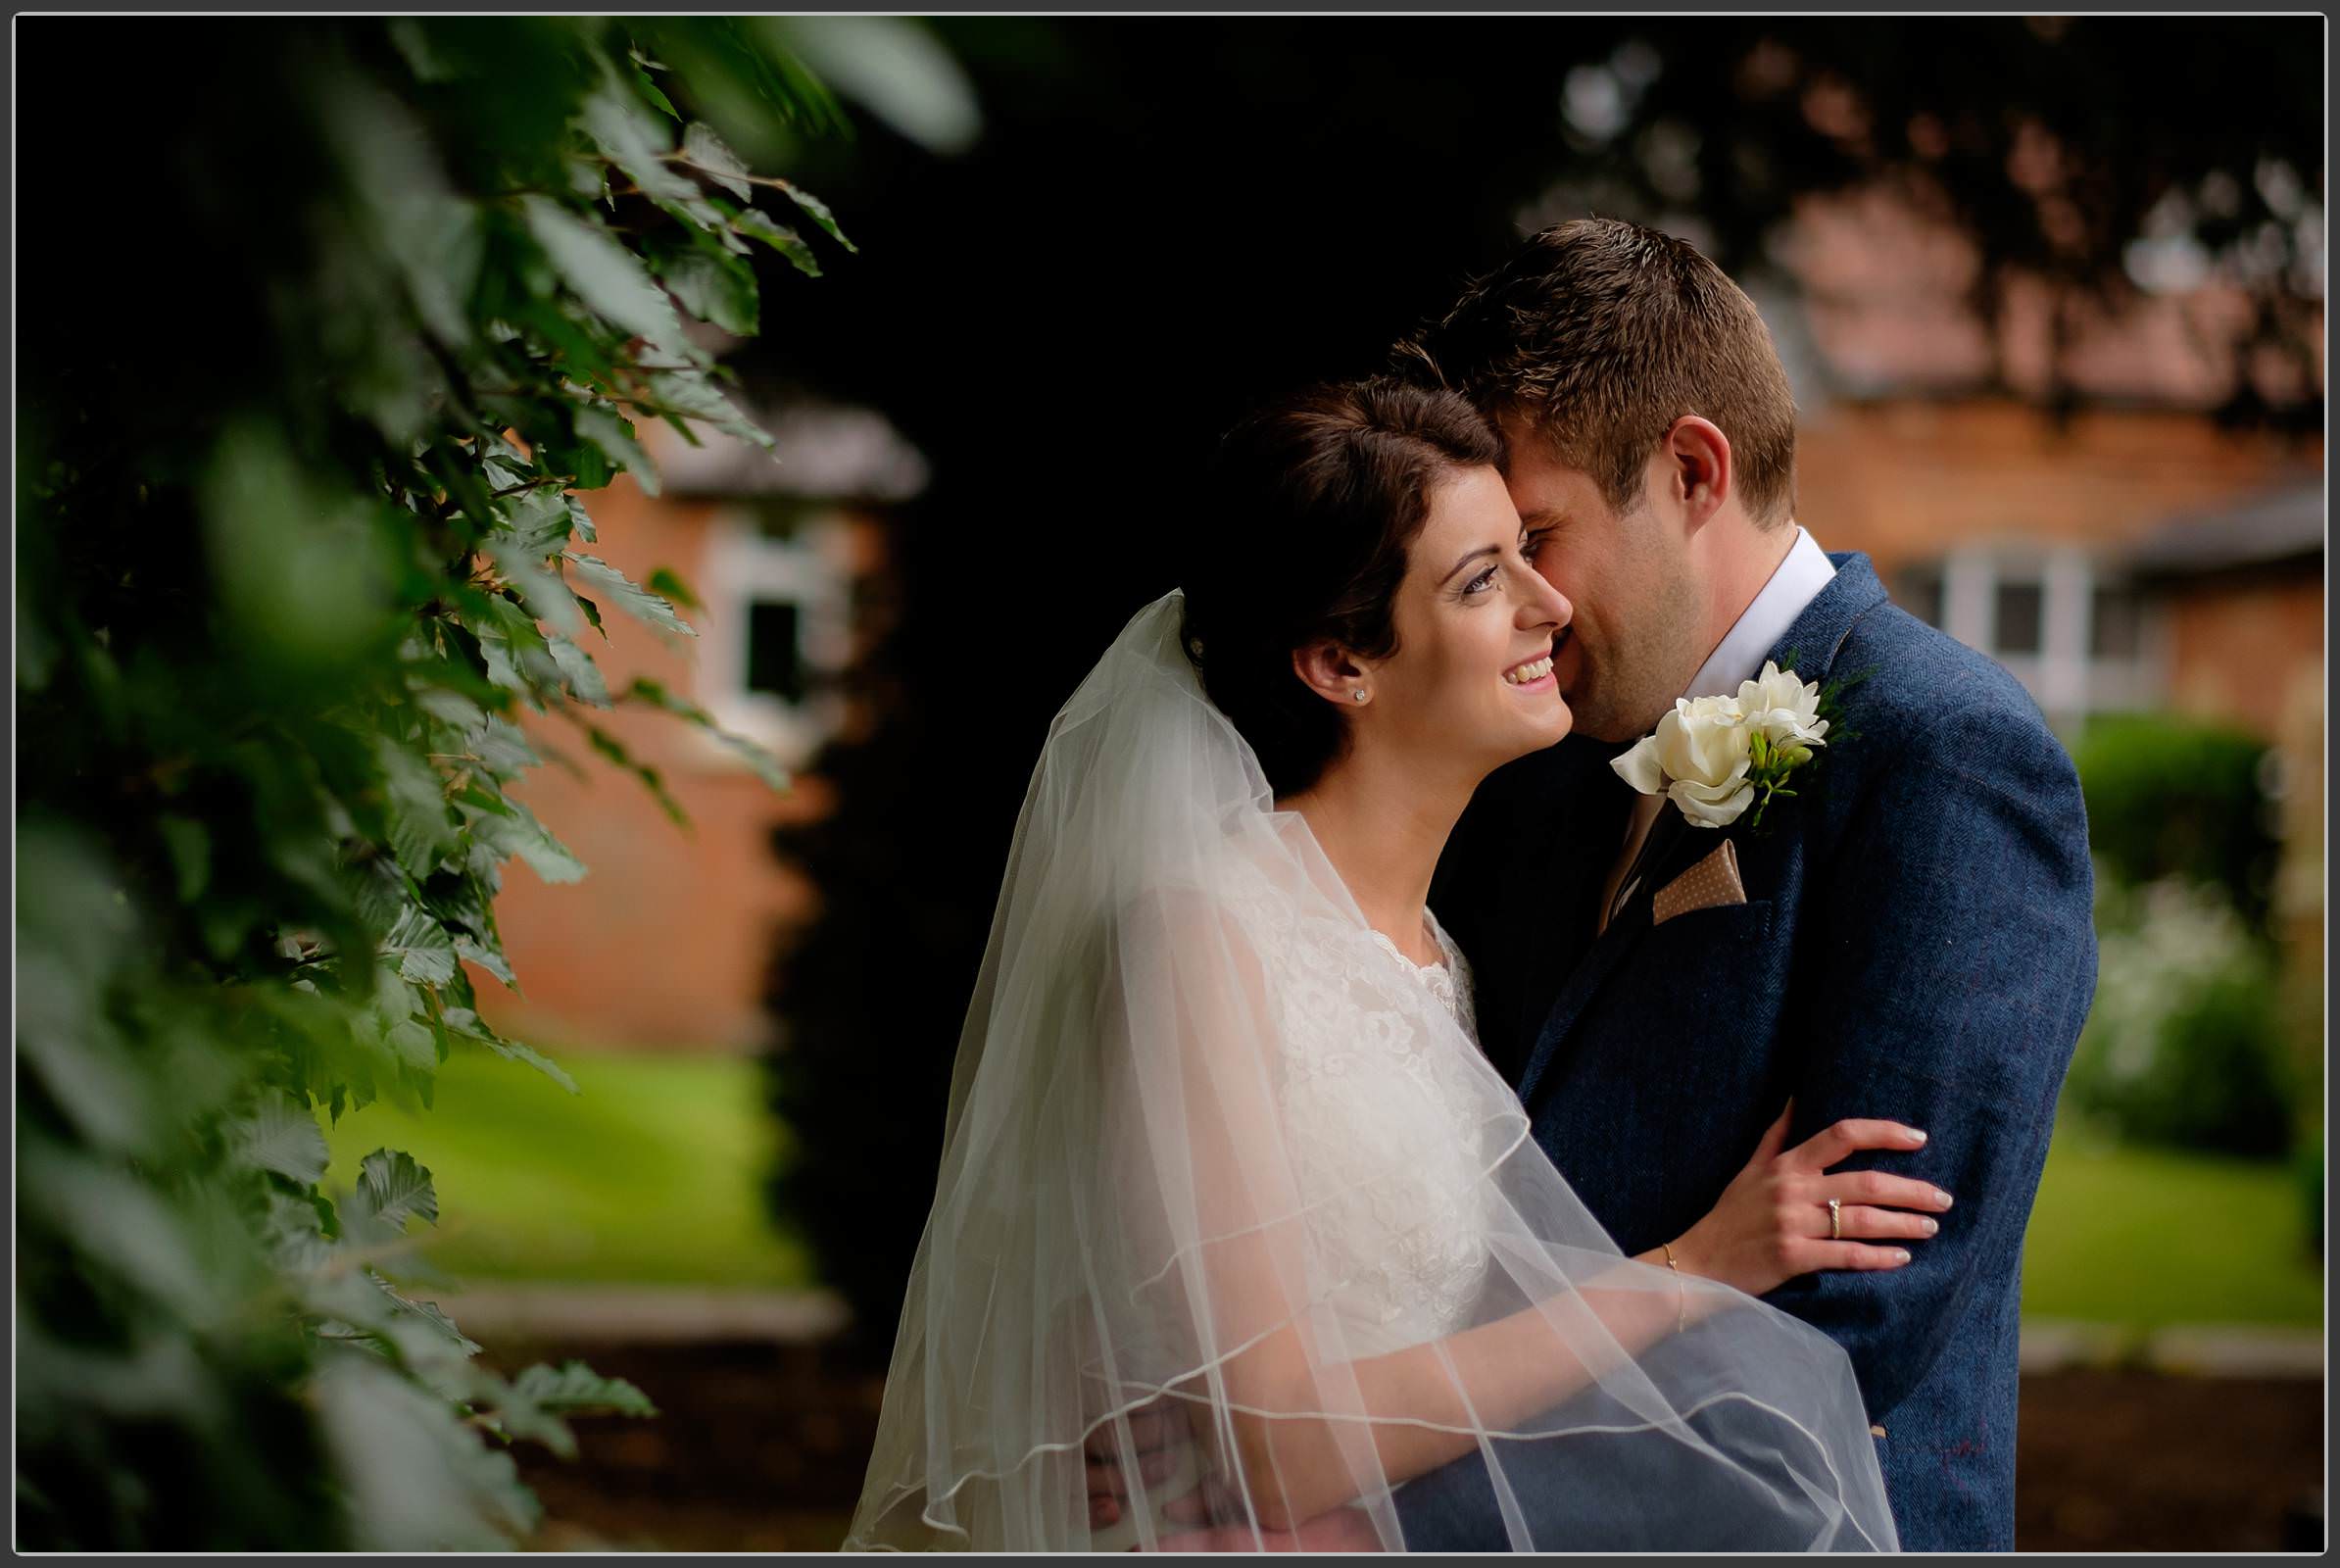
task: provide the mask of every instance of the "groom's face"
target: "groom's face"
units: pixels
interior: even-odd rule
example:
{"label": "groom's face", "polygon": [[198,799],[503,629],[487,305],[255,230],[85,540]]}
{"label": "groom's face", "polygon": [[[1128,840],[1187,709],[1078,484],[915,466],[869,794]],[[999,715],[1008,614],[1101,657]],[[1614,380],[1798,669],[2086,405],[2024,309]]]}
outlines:
{"label": "groom's face", "polygon": [[1611,506],[1591,474],[1561,463],[1542,434],[1515,418],[1503,421],[1510,454],[1505,483],[1527,528],[1536,535],[1535,569],[1570,600],[1576,612],[1555,653],[1555,671],[1580,732],[1606,741],[1631,741],[1651,729],[1696,672],[1699,604],[1683,527],[1668,484],[1672,468],[1654,453],[1635,504],[1624,513]]}

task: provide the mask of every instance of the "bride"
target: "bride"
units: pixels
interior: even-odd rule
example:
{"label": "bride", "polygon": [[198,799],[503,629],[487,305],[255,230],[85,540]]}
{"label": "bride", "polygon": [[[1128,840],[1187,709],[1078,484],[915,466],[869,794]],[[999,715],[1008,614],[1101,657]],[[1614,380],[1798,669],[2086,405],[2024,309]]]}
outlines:
{"label": "bride", "polygon": [[[1177,591],[1141,610],[1055,717],[1026,797],[953,1074],[940,1177],[896,1341],[877,1442],[847,1547],[1015,1549],[1404,1549],[1408,1483],[1446,1466],[1475,1466],[1517,1549],[1892,1549],[1896,1538],[1851,1363],[1826,1336],[1753,1298],[1802,1271],[1904,1264],[1901,1248],[1812,1240],[1807,1204],[1831,1197],[1824,1169],[1862,1148],[1912,1149],[1923,1135],[1889,1122],[1844,1122],[1784,1152],[1784,1114],[1714,1211],[1667,1248],[1625,1258],[1534,1142],[1519,1102],[1477,1046],[1468,966],[1425,904],[1434,863],[1473,790],[1492,768],[1563,738],[1571,719],[1550,668],[1572,607],[1533,569],[1488,426],[1453,395],[1373,381],[1320,389],[1247,419],[1219,454],[1212,530]],[[1516,1496],[1537,1489],[1533,1531]]]}

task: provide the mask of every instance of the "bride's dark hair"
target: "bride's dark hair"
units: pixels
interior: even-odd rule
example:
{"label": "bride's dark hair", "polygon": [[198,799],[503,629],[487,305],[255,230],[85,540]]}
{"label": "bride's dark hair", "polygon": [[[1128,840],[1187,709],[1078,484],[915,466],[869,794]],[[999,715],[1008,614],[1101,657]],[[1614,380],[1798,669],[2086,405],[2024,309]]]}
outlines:
{"label": "bride's dark hair", "polygon": [[1292,669],[1292,653],[1323,640],[1374,660],[1397,651],[1391,602],[1405,574],[1407,550],[1426,520],[1433,486],[1460,468],[1498,465],[1503,450],[1497,431],[1459,394],[1380,378],[1316,386],[1250,414],[1224,437],[1210,471],[1204,517],[1181,579],[1186,593],[1185,643],[1208,696],[1254,750],[1277,796],[1311,787],[1342,753],[1347,725],[1340,710],[1307,687]]}

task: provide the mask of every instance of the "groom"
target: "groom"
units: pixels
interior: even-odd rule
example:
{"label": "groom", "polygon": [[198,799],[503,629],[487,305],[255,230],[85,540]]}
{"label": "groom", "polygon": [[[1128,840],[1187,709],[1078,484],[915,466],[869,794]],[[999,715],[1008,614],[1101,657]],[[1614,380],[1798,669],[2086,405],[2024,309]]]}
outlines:
{"label": "groom", "polygon": [[[1904,1549],[2013,1547],[2020,1256],[2061,1083],[2095,986],[2091,874],[2080,791],[2071,762],[2024,690],[1999,666],[1893,607],[1865,556],[1826,553],[1794,518],[1794,406],[1772,341],[1748,298],[1687,243],[1624,221],[1584,220],[1542,232],[1398,353],[1409,372],[1464,391],[1504,429],[1511,496],[1542,546],[1534,561],[1576,606],[1555,657],[1575,736],[1489,778],[1451,839],[1431,901],[1474,965],[1482,1038],[1528,1106],[1536,1139],[1627,1255],[1679,1237],[1715,1202],[1791,1096],[1790,1147],[1840,1117],[1893,1118],[1929,1134],[1923,1151],[1848,1161],[1931,1181],[1955,1200],[1905,1268],[1807,1274],[1768,1298],[1842,1345],[1858,1375]],[[1831,692],[1835,723],[1779,796],[1719,825],[1697,825],[1667,796],[1639,794],[1610,763],[1684,698],[1733,695],[1770,661]],[[1395,1503],[1412,1549],[1503,1549],[1506,1534],[1484,1463],[1471,1458],[1400,1488]],[[1537,1444],[1505,1471],[1532,1519]],[[1568,1485],[1563,1452],[1549,1455],[1555,1496]]]}

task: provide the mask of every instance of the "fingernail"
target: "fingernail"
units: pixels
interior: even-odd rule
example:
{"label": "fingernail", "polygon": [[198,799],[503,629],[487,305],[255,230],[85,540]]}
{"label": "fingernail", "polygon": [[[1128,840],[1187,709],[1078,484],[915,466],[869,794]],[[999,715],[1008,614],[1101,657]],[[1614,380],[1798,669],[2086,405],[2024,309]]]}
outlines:
{"label": "fingernail", "polygon": [[1894,1254],[1898,1263],[1906,1264],[1912,1260],[1912,1254],[1905,1250],[1896,1249]]}
{"label": "fingernail", "polygon": [[1912,1140],[1918,1144],[1924,1144],[1927,1138],[1927,1134],[1922,1130],[1912,1129],[1910,1131]]}
{"label": "fingernail", "polygon": [[1925,1218],[1923,1222],[1924,1234],[1930,1236],[1936,1234],[1939,1228],[1938,1222],[1930,1218]]}
{"label": "fingernail", "polygon": [[1935,1193],[1936,1200],[1941,1207],[1946,1208],[1952,1205],[1953,1200],[1951,1196],[1946,1192],[1937,1189]]}

